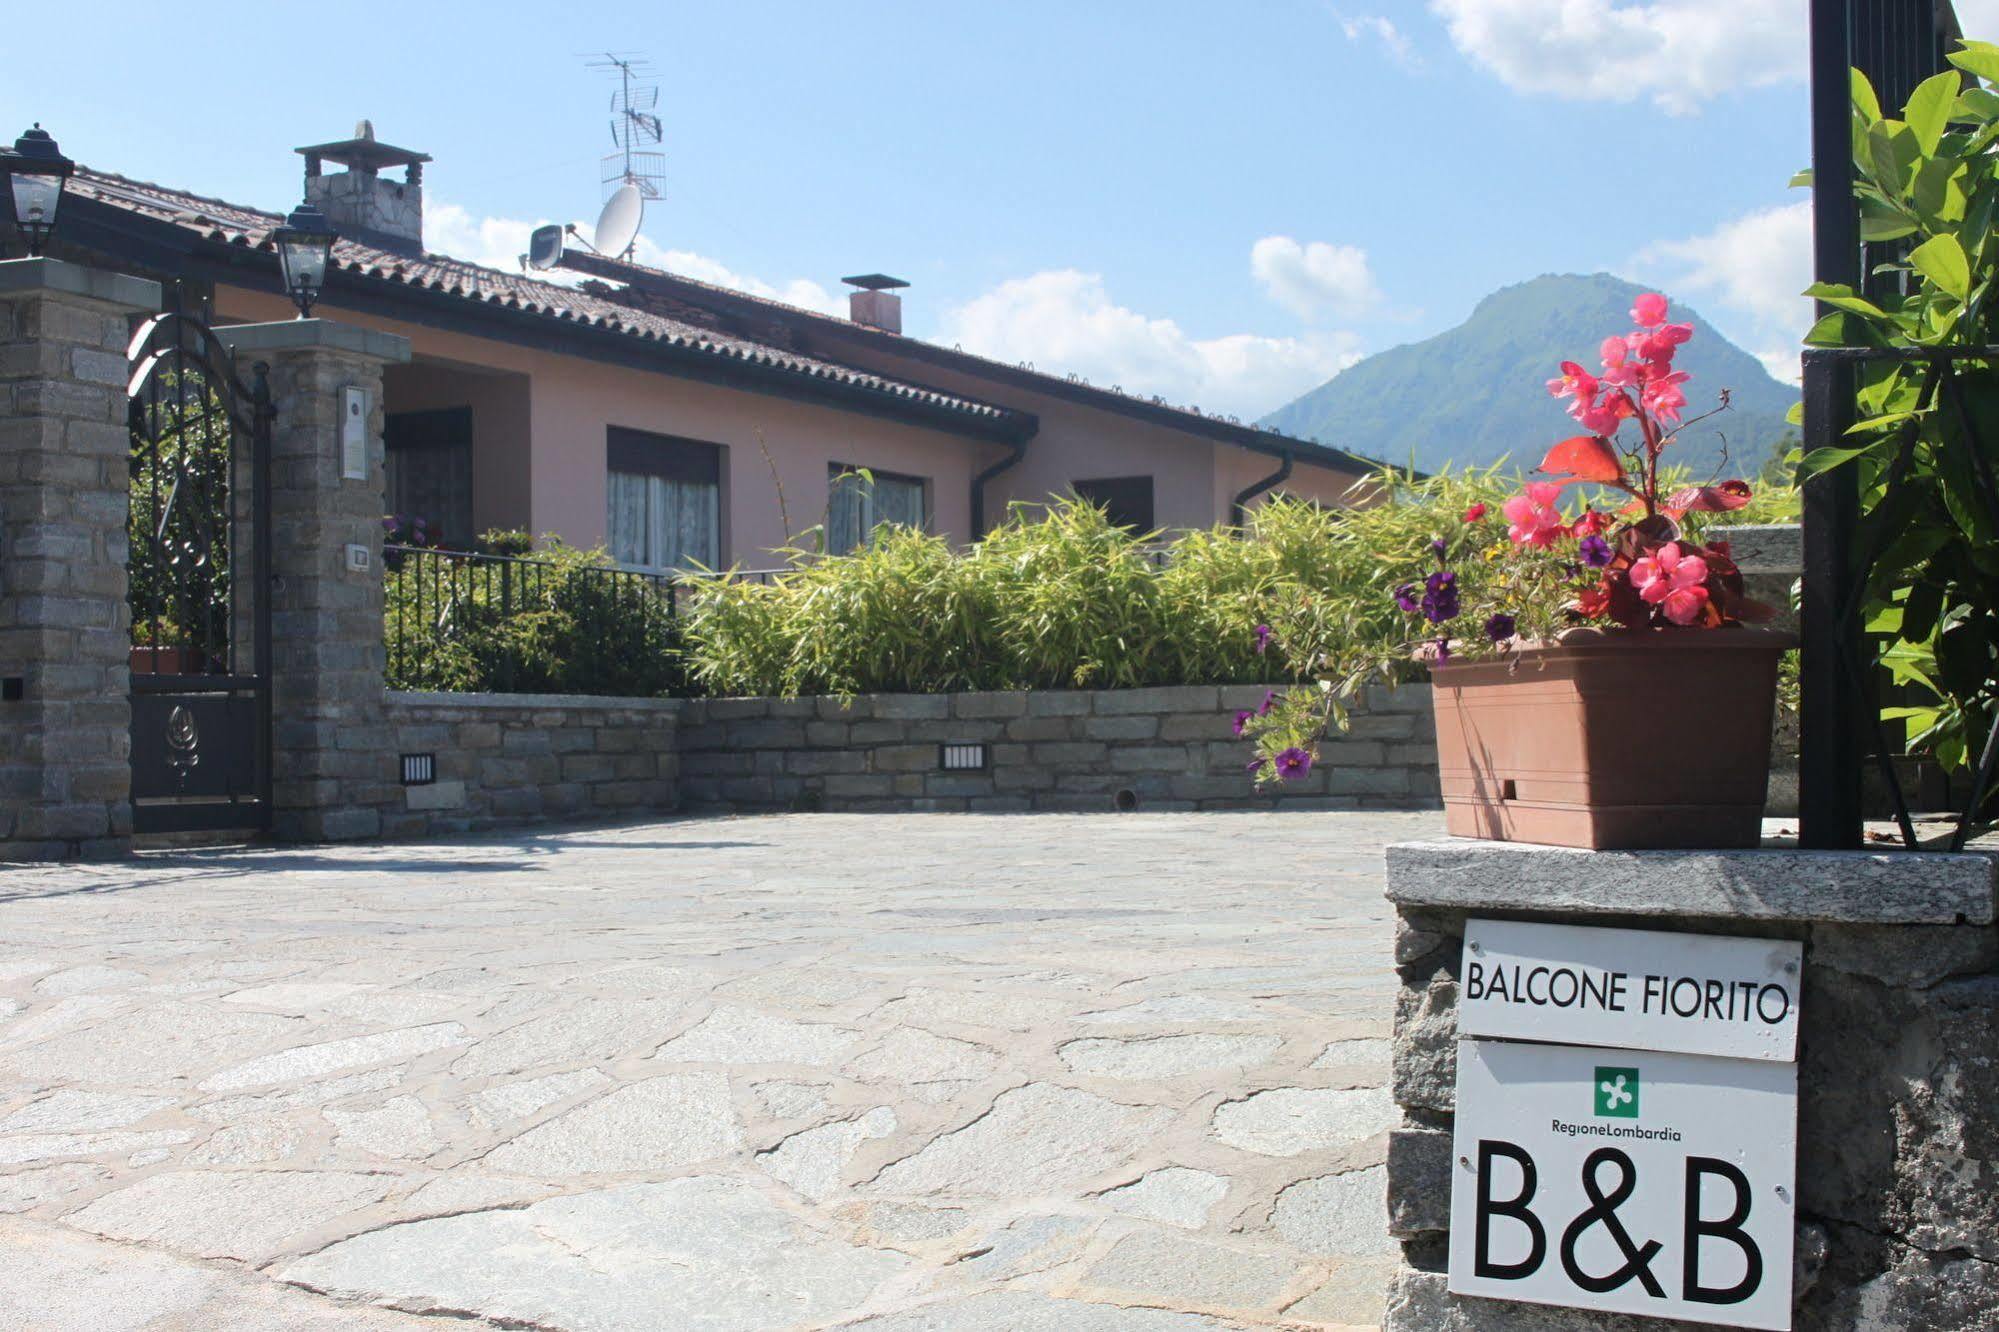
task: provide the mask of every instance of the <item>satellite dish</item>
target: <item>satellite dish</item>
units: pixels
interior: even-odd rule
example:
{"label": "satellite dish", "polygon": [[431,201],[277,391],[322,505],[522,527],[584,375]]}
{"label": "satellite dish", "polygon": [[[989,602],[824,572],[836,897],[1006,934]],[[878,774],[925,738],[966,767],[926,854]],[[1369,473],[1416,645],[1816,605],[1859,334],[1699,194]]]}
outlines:
{"label": "satellite dish", "polygon": [[557,223],[536,228],[531,234],[529,251],[526,260],[528,267],[535,270],[546,270],[552,267],[560,260],[563,250],[563,227]]}
{"label": "satellite dish", "polygon": [[623,256],[637,237],[643,218],[644,197],[638,186],[627,180],[615,190],[603,209],[595,229],[593,245],[599,253],[613,257]]}

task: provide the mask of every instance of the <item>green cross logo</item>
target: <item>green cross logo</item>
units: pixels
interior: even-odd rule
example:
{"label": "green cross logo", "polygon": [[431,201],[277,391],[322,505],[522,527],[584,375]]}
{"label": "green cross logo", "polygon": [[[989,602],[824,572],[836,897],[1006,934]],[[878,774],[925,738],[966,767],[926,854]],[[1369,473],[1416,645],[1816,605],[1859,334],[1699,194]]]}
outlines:
{"label": "green cross logo", "polygon": [[1640,1072],[1635,1068],[1597,1067],[1595,1071],[1595,1086],[1594,1103],[1596,1116],[1636,1119],[1639,1115]]}

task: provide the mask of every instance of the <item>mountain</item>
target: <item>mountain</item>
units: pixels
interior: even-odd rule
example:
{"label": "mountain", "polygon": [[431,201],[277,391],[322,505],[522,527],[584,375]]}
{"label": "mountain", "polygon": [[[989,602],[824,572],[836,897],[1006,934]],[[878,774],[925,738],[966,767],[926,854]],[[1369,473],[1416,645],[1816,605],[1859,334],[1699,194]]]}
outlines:
{"label": "mountain", "polygon": [[[1632,328],[1628,310],[1643,288],[1601,272],[1594,275],[1545,275],[1485,296],[1464,324],[1422,342],[1396,347],[1363,360],[1259,422],[1267,426],[1396,464],[1413,460],[1419,470],[1490,463],[1507,454],[1521,468],[1532,468],[1554,442],[1580,430],[1543,387],[1565,358],[1596,371],[1603,338]],[[1676,356],[1676,366],[1689,372],[1687,418],[1712,408],[1721,389],[1731,389],[1730,410],[1688,429],[1665,456],[1707,477],[1722,463],[1725,439],[1729,475],[1753,476],[1775,447],[1792,432],[1784,417],[1799,396],[1796,389],[1773,378],[1759,360],[1728,342],[1694,311],[1674,302],[1671,319],[1694,324],[1695,334]]]}

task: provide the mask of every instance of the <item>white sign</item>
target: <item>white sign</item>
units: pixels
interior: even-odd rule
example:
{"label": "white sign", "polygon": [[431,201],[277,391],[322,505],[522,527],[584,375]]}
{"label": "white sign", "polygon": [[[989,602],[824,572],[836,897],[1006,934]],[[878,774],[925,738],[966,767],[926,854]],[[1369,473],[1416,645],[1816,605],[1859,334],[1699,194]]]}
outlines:
{"label": "white sign", "polygon": [[1467,921],[1460,990],[1459,1033],[1466,1037],[1497,1037],[1785,1061],[1796,1059],[1801,943],[1788,941],[1485,920]]}
{"label": "white sign", "polygon": [[368,435],[367,428],[368,402],[365,390],[349,385],[340,389],[342,475],[344,479],[366,480],[368,476]]}
{"label": "white sign", "polygon": [[1468,1040],[1459,1042],[1448,1285],[1453,1293],[1761,1329],[1791,1328],[1797,1065],[1672,1053]]}

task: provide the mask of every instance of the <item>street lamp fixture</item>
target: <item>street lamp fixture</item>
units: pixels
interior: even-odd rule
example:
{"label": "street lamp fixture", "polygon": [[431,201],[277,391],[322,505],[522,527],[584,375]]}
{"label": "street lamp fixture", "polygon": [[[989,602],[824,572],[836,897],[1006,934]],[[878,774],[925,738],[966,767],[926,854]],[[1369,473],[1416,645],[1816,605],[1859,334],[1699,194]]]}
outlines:
{"label": "street lamp fixture", "polygon": [[308,319],[323,287],[331,250],[338,233],[328,219],[311,203],[301,203],[273,233],[286,291],[300,311],[299,318]]}
{"label": "street lamp fixture", "polygon": [[16,224],[23,233],[31,258],[40,256],[55,225],[64,186],[74,170],[74,163],[62,155],[55,140],[38,123],[16,140],[11,153],[0,153],[0,171],[7,177]]}

